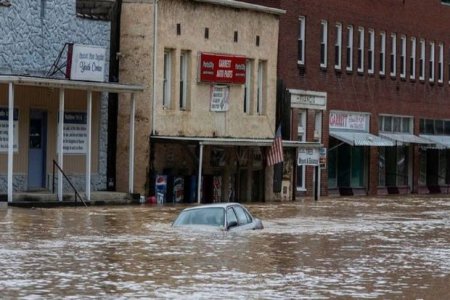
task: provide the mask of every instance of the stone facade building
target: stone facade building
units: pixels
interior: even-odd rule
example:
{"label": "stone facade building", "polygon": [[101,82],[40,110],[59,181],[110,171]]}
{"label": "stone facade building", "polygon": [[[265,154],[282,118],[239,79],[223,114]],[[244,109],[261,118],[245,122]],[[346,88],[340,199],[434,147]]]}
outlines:
{"label": "stone facade building", "polygon": [[[285,121],[291,124],[290,138],[309,141],[320,139],[327,149],[327,169],[322,172],[322,193],[342,195],[367,194],[375,195],[405,193],[447,193],[450,182],[450,111],[448,107],[450,83],[450,8],[447,1],[436,0],[430,1],[411,0],[407,1],[312,1],[256,0],[244,2],[265,5],[286,10],[280,21],[278,78],[284,83],[283,95],[287,98],[283,110],[290,111]],[[312,170],[297,168],[297,194],[310,193],[312,188]],[[325,104],[327,109],[312,107]]]}
{"label": "stone facade building", "polygon": [[[265,166],[265,153],[272,143],[276,126],[276,83],[278,24],[279,17],[285,11],[234,1],[204,0],[187,1],[173,0],[159,0],[155,10],[154,1],[141,1],[125,0],[122,7],[120,63],[120,79],[121,83],[142,82],[146,90],[137,99],[136,122],[136,160],[140,168],[136,170],[135,190],[163,197],[159,201],[173,202],[214,201],[234,200],[238,201],[273,199],[272,180],[273,168]],[[119,108],[118,152],[117,169],[125,171],[117,174],[119,190],[126,177],[126,166],[121,158],[121,153],[127,154],[127,143],[123,142],[128,132],[119,126],[128,120],[128,110]]]}
{"label": "stone facade building", "polygon": [[[0,189],[3,194],[7,187],[8,143],[8,132],[7,128],[8,112],[8,82],[18,82],[13,87],[15,102],[14,122],[17,131],[15,135],[14,149],[13,185],[15,191],[41,190],[51,189],[52,181],[52,163],[57,157],[57,147],[58,101],[59,93],[57,88],[49,88],[43,79],[40,87],[36,84],[21,85],[18,78],[26,78],[26,81],[39,81],[39,78],[64,78],[64,74],[58,72],[49,77],[49,72],[67,43],[99,46],[106,49],[104,81],[108,81],[108,71],[110,32],[110,22],[103,17],[101,21],[84,17],[93,15],[85,11],[82,17],[76,15],[76,5],[86,1],[40,1],[16,0],[3,2],[0,6],[0,74],[5,80],[0,83],[0,120],[2,124],[0,152]],[[107,140],[107,131],[108,109],[107,94],[93,92],[92,120],[92,170],[91,185],[94,190],[106,190]],[[64,170],[77,188],[81,191],[85,191],[85,154],[67,151],[64,157]],[[86,117],[86,90],[65,89],[65,106],[66,116]],[[64,51],[61,62],[65,62],[66,56]]]}

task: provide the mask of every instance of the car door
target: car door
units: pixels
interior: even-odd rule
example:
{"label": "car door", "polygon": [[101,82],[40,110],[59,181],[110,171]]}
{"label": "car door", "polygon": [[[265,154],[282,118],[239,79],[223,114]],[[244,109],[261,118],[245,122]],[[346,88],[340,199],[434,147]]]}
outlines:
{"label": "car door", "polygon": [[251,217],[249,216],[241,206],[233,206],[232,208],[236,215],[237,220],[238,222],[238,226],[233,228],[230,229],[232,230],[251,230],[253,229],[253,225]]}

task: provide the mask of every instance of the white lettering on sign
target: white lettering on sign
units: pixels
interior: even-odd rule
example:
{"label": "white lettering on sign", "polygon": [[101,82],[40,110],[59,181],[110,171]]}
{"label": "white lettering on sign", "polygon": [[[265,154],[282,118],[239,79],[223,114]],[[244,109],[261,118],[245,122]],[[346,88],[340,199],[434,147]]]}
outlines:
{"label": "white lettering on sign", "polygon": [[222,68],[231,68],[231,60],[227,59],[220,59],[219,62],[219,67]]}
{"label": "white lettering on sign", "polygon": [[329,124],[330,128],[341,129],[352,129],[356,130],[367,131],[367,125],[369,122],[369,115],[365,114],[356,113],[338,112],[330,112],[329,120]]}

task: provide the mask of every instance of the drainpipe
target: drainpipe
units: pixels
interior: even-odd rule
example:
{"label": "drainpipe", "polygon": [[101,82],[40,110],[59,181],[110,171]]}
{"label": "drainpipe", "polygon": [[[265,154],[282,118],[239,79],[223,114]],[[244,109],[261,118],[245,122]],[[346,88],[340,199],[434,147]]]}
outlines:
{"label": "drainpipe", "polygon": [[158,9],[158,0],[153,0],[153,59],[152,90],[152,135],[155,135],[155,120],[156,92],[156,82],[157,60],[157,31]]}

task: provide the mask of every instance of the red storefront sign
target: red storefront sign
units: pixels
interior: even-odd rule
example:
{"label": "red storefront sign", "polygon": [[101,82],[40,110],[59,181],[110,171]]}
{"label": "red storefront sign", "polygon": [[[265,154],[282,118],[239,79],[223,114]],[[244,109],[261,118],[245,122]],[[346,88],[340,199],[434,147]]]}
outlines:
{"label": "red storefront sign", "polygon": [[199,81],[204,82],[239,84],[245,84],[246,78],[246,57],[230,55],[206,53],[200,53]]}

